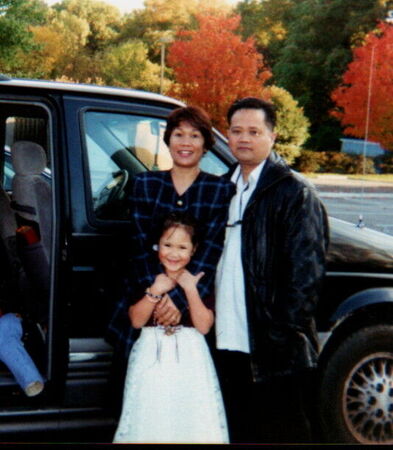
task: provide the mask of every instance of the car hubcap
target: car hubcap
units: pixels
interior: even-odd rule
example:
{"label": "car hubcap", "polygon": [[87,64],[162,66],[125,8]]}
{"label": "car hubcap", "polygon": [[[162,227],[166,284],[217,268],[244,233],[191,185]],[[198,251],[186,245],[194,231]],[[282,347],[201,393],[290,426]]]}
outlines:
{"label": "car hubcap", "polygon": [[343,406],[344,418],[347,426],[352,435],[361,443],[393,443],[393,353],[376,353],[366,357],[355,366],[349,375],[344,387]]}

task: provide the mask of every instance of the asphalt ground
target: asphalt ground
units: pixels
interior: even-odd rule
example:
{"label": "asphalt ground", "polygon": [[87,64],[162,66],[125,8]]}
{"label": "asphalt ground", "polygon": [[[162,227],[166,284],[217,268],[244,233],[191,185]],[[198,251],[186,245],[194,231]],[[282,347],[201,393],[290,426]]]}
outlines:
{"label": "asphalt ground", "polygon": [[321,175],[316,178],[309,179],[314,183],[327,210],[329,215],[353,223],[358,223],[361,215],[364,224],[368,227],[388,234],[393,235],[393,183],[372,181],[352,180],[348,179],[345,175]]}

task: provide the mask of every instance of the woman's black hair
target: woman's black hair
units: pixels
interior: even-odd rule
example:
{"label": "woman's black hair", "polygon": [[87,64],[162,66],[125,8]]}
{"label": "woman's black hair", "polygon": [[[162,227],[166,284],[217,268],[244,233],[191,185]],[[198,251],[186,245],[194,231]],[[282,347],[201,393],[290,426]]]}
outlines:
{"label": "woman's black hair", "polygon": [[192,126],[199,130],[204,139],[204,149],[207,150],[211,149],[214,145],[215,141],[211,120],[206,111],[201,108],[194,106],[190,106],[186,107],[180,107],[171,112],[167,119],[167,123],[163,140],[169,148],[170,139],[172,132],[179,126],[181,122],[187,122]]}

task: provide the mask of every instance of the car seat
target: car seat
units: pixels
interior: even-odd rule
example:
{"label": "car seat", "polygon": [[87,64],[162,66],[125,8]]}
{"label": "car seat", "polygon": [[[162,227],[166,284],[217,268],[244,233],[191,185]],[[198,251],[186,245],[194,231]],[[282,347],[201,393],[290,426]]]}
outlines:
{"label": "car seat", "polygon": [[0,184],[0,237],[3,242],[6,249],[14,249],[14,242],[17,227],[16,223],[15,214],[11,207],[11,201],[7,193]]}
{"label": "car seat", "polygon": [[30,314],[35,321],[45,325],[47,321],[48,304],[50,288],[50,255],[52,223],[52,206],[51,185],[40,175],[46,166],[46,154],[42,147],[37,143],[26,141],[16,141],[11,148],[12,163],[15,173],[12,183],[12,199],[11,206],[16,211],[17,231],[17,242],[18,252],[25,272],[31,286],[35,301],[30,303]]}
{"label": "car seat", "polygon": [[49,263],[50,256],[52,221],[52,211],[51,186],[41,177],[41,172],[45,169],[47,161],[44,149],[37,143],[26,141],[17,141],[12,145],[11,150],[12,163],[14,168],[15,174],[12,183],[12,207],[16,211],[18,224],[19,226],[26,223],[35,225],[47,260]]}

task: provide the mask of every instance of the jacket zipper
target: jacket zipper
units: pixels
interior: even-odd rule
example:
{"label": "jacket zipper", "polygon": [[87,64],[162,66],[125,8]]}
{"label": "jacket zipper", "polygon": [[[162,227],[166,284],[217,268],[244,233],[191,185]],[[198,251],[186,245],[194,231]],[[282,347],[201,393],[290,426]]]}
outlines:
{"label": "jacket zipper", "polygon": [[[258,367],[258,363],[255,361],[254,356],[255,347],[253,344],[253,340],[250,334],[250,327],[248,327],[248,331],[250,347],[250,363],[252,375],[252,379],[254,383],[258,383],[258,378],[257,373],[259,372]],[[286,178],[290,176],[290,173],[285,173],[280,177],[276,179],[259,191],[251,203],[247,205],[243,215],[243,222],[245,216],[247,212],[254,204],[266,191],[279,182]],[[242,245],[242,261],[244,261],[244,249]],[[248,301],[246,296],[246,307],[248,311],[247,305]],[[244,268],[244,262],[243,265]]]}

